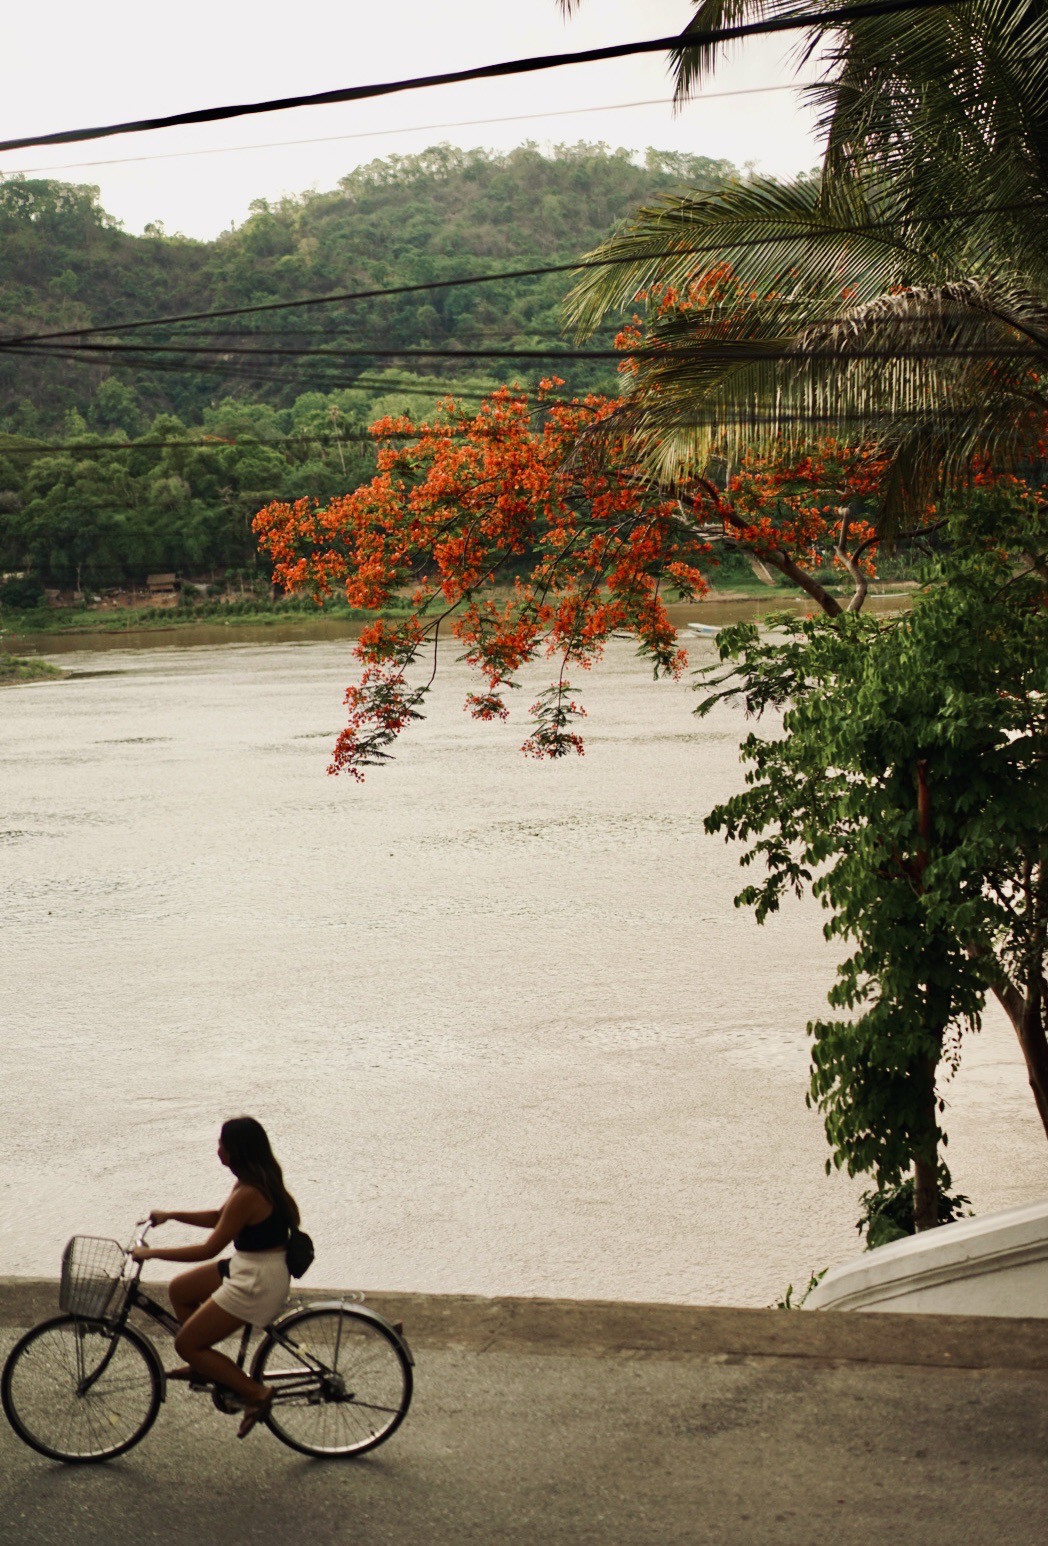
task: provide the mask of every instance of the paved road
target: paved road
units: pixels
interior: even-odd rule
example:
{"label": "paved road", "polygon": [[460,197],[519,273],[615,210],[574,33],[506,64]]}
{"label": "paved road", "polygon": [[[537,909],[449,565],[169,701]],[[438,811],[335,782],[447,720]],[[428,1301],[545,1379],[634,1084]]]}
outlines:
{"label": "paved road", "polygon": [[[419,1346],[416,1399],[406,1424],[385,1448],[356,1462],[311,1462],[293,1454],[262,1429],[238,1444],[233,1420],[219,1416],[204,1397],[174,1387],[153,1431],[134,1452],[101,1467],[62,1467],[35,1456],[0,1420],[0,1542],[21,1546],[140,1546],[211,1546],[445,1543],[519,1543],[523,1546],[684,1546],[1035,1546],[1045,1541],[1048,1512],[1048,1375],[1042,1370],[924,1367],[718,1352],[612,1351],[588,1343],[558,1348],[476,1342],[474,1346]],[[5,1326],[0,1349],[5,1354],[16,1333]]]}

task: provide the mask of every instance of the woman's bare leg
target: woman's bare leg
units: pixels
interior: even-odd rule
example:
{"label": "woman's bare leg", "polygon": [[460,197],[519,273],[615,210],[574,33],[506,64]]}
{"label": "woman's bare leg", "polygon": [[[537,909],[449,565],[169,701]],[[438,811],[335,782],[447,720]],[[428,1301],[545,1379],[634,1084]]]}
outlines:
{"label": "woman's bare leg", "polygon": [[175,1341],[176,1350],[194,1370],[206,1378],[231,1389],[252,1407],[268,1401],[272,1393],[270,1389],[253,1380],[227,1356],[215,1350],[214,1345],[242,1328],[243,1322],[209,1300],[192,1314],[183,1326]]}
{"label": "woman's bare leg", "polygon": [[[201,1305],[207,1302],[222,1282],[215,1263],[207,1263],[178,1275],[170,1282],[168,1291],[174,1314],[183,1325]],[[169,1371],[169,1378],[189,1379],[195,1371],[189,1364]]]}
{"label": "woman's bare leg", "polygon": [[181,1323],[185,1323],[196,1310],[210,1299],[222,1281],[216,1263],[207,1263],[178,1275],[171,1280],[168,1291],[174,1314]]}

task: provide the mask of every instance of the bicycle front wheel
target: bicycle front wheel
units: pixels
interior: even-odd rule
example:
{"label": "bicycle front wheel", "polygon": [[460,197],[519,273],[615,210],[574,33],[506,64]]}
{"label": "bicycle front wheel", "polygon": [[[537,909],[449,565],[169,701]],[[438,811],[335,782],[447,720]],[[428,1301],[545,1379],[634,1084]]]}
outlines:
{"label": "bicycle front wheel", "polygon": [[346,1307],[306,1309],[283,1320],[261,1345],[252,1364],[252,1377],[275,1390],[274,1402],[266,1420],[277,1437],[297,1451],[316,1457],[342,1457],[362,1454],[387,1440],[401,1424],[410,1404],[413,1387],[412,1365],[395,1333],[370,1318]]}
{"label": "bicycle front wheel", "polygon": [[156,1419],[161,1399],[161,1376],[148,1343],[132,1329],[65,1316],[35,1326],[15,1344],[4,1366],[0,1390],[4,1412],[18,1436],[40,1454],[69,1463],[103,1462],[127,1451],[145,1435]]}

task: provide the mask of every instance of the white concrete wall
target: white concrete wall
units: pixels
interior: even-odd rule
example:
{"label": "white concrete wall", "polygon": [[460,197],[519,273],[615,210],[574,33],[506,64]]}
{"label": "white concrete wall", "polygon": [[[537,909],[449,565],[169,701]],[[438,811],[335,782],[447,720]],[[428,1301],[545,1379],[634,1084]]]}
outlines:
{"label": "white concrete wall", "polygon": [[821,1309],[1048,1318],[1048,1204],[1047,1200],[943,1226],[924,1234],[882,1246],[830,1271],[807,1301],[806,1308]]}

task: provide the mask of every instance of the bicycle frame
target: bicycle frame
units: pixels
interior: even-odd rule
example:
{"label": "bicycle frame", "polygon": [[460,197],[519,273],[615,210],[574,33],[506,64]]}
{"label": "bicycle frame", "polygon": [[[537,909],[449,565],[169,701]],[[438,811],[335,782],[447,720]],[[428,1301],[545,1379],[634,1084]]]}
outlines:
{"label": "bicycle frame", "polygon": [[[244,1368],[252,1334],[256,1329],[279,1345],[302,1366],[300,1370],[275,1372],[271,1377],[275,1384],[274,1402],[290,1401],[303,1392],[315,1388],[318,1380],[339,1379],[333,1369],[283,1332],[279,1320],[259,1329],[245,1323],[240,1335],[238,1352],[235,1361],[239,1369]],[[135,1283],[128,1294],[125,1307],[118,1319],[110,1323],[115,1331],[125,1324],[132,1310],[137,1310],[173,1337],[179,1332],[181,1323]],[[85,1391],[101,1375],[112,1355],[113,1347],[84,1386]],[[376,1312],[354,1305],[355,1312],[384,1325],[388,1324]],[[341,1338],[341,1326],[334,1349],[334,1365],[337,1370]],[[411,1363],[415,1360],[403,1338],[399,1338]],[[343,1308],[343,1301],[332,1301],[332,1307]],[[213,1383],[201,1378],[200,1385],[208,1386]],[[211,1386],[217,1390],[225,1387]]]}
{"label": "bicycle frame", "polygon": [[[338,1375],[321,1360],[283,1333],[279,1319],[260,1329],[302,1365],[301,1370],[282,1372],[274,1375],[277,1386],[274,1402],[289,1401],[315,1386],[317,1380],[338,1380]],[[129,1280],[123,1306],[117,1316],[100,1320],[84,1319],[84,1324],[97,1326],[116,1333],[124,1328],[133,1310],[137,1310],[174,1339],[182,1326],[173,1314],[149,1295],[140,1284],[143,1263],[138,1263]],[[84,1395],[107,1369],[117,1347],[117,1336],[111,1333],[109,1349],[90,1375],[82,1373],[78,1382],[78,1393]],[[396,1337],[412,1365],[414,1358],[404,1338],[377,1312],[361,1305],[354,1305],[355,1312],[382,1325]],[[242,1330],[236,1362],[238,1368],[244,1368],[254,1326],[246,1323]],[[134,1244],[143,1244],[149,1229],[149,1221],[139,1221]],[[315,1308],[343,1308],[344,1301],[324,1301]],[[225,1388],[201,1379],[200,1384],[215,1391]],[[166,1399],[166,1379],[160,1369],[162,1399]],[[341,1326],[335,1349],[335,1366],[337,1370],[341,1333]]]}
{"label": "bicycle frame", "polygon": [[[94,1327],[109,1334],[109,1348],[95,1369],[89,1374],[81,1373],[77,1388],[80,1395],[86,1394],[97,1380],[104,1374],[114,1354],[118,1341],[118,1334],[127,1323],[132,1309],[137,1309],[159,1325],[173,1338],[179,1332],[180,1324],[172,1314],[142,1291],[135,1281],[128,1290],[123,1308],[116,1317],[109,1317],[99,1320],[87,1317],[74,1317],[86,1327]],[[162,1380],[162,1398],[166,1396],[166,1380]],[[78,1347],[78,1360],[83,1355]]]}

